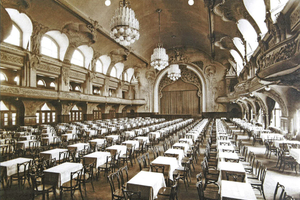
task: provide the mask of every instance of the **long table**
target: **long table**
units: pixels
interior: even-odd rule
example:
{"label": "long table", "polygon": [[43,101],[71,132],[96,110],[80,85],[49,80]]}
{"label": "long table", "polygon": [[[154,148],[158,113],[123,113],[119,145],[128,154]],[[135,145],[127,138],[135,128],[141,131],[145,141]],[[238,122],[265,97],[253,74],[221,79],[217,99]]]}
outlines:
{"label": "long table", "polygon": [[151,172],[141,171],[137,174],[127,182],[127,190],[134,191],[140,191],[141,193],[141,200],[154,200],[157,196],[159,189],[166,186],[165,180],[164,179],[164,175],[161,173]]}

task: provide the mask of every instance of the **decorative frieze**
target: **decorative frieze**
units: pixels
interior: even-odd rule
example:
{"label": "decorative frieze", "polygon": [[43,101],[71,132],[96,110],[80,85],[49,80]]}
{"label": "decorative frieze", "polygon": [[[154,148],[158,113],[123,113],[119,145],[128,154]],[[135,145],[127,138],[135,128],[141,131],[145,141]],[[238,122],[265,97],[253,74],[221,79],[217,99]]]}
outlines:
{"label": "decorative frieze", "polygon": [[37,66],[37,70],[45,71],[48,72],[58,74],[60,74],[60,67],[56,66],[54,66],[47,64],[41,63],[43,64],[41,64]]}
{"label": "decorative frieze", "polygon": [[24,62],[24,57],[22,56],[16,55],[9,53],[1,51],[0,52],[0,59],[2,63],[8,63],[20,66],[23,66]]}
{"label": "decorative frieze", "polygon": [[86,78],[86,74],[84,74],[70,70],[69,75],[70,77],[78,79],[85,80]]}

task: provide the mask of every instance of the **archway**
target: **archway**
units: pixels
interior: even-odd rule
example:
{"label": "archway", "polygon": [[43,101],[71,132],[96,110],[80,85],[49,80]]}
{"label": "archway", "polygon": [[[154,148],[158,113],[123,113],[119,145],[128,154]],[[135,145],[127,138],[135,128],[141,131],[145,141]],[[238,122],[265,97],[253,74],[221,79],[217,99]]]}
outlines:
{"label": "archway", "polygon": [[[186,69],[186,70],[190,71],[190,74],[193,74],[193,77],[197,77],[199,79],[201,91],[201,94],[199,95],[201,100],[200,104],[200,108],[201,112],[206,112],[207,92],[207,87],[206,80],[203,73],[198,67],[193,65],[194,64],[188,64],[184,66]],[[154,112],[159,113],[160,109],[160,104],[159,99],[160,101],[159,94],[159,90],[160,84],[164,76],[167,74],[168,68],[166,68],[157,76],[154,87]],[[188,77],[186,78],[190,79],[192,78]]]}

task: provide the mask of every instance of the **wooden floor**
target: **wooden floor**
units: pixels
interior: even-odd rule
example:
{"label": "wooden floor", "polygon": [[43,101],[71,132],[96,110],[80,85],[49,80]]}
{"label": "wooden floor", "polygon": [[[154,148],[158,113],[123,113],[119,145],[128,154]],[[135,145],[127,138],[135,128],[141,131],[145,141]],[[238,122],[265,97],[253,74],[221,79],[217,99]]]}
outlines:
{"label": "wooden floor", "polygon": [[[252,145],[252,140],[249,140],[247,136],[240,132],[239,139],[242,139],[244,144],[249,146],[249,151],[253,151],[261,162],[268,167],[265,183],[264,184],[266,199],[269,200],[273,199],[273,195],[277,181],[285,186],[287,193],[291,195],[295,198],[300,200],[300,172],[297,174],[289,169],[287,169],[283,172],[278,170],[275,166],[277,161],[277,157],[273,154],[269,160],[264,154],[265,152],[265,146],[258,144],[254,147]],[[110,187],[106,177],[102,175],[99,181],[94,181],[95,191],[93,191],[90,182],[87,186],[86,192],[84,192],[84,199],[97,200],[110,200],[111,196]],[[203,154],[206,143],[201,148],[201,155],[198,159],[198,161],[195,165],[196,170],[192,172],[192,180],[186,192],[184,185],[182,181],[180,181],[179,186],[178,198],[182,200],[189,199],[198,199],[196,187],[196,174],[202,171],[200,164],[203,158]],[[0,196],[0,200],[8,199],[9,200],[21,200],[32,199],[31,192],[27,184],[24,189],[18,189],[16,183],[9,189],[3,191],[1,186]],[[136,162],[133,167],[130,167],[129,172],[129,179],[139,172],[139,168]],[[70,193],[64,193],[62,199],[71,199]],[[74,199],[81,199],[80,193],[76,191]],[[35,199],[42,199],[42,195],[35,197]],[[159,145],[161,150],[163,152],[162,145],[162,141]],[[50,195],[50,199],[55,199],[51,193]],[[59,193],[57,190],[57,199],[59,199]],[[177,140],[177,136],[174,136],[175,140]],[[150,154],[152,160],[154,156]],[[260,193],[257,190],[256,193]]]}

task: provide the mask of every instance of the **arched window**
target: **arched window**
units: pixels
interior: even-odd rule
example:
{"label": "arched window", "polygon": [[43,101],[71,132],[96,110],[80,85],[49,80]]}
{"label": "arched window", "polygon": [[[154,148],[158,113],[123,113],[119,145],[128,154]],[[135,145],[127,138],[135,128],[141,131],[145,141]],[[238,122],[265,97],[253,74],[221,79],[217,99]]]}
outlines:
{"label": "arched window", "polygon": [[77,91],[79,91],[80,93],[81,89],[80,86],[75,86],[74,90]]}
{"label": "arched window", "polygon": [[56,115],[55,108],[52,107],[50,108],[47,103],[44,103],[41,107],[36,113],[36,123],[39,124],[44,124],[55,123],[56,121]]}
{"label": "arched window", "polygon": [[123,80],[128,82],[128,76],[127,72],[124,72],[123,76]]}
{"label": "arched window", "polygon": [[110,76],[118,78],[117,77],[117,70],[115,66],[113,66],[111,70]]}
{"label": "arched window", "polygon": [[41,87],[46,87],[46,84],[44,80],[40,79],[39,81],[38,79],[37,85]]}
{"label": "arched window", "polygon": [[70,122],[77,121],[81,121],[82,119],[82,111],[76,106],[78,105],[74,105],[69,114],[69,120]]}
{"label": "arched window", "polygon": [[2,72],[0,72],[0,79],[1,83],[3,81],[8,81],[6,74]]}
{"label": "arched window", "polygon": [[5,127],[16,126],[17,124],[17,110],[13,105],[8,102],[0,101],[0,117],[1,115],[0,122],[0,127]]}
{"label": "arched window", "polygon": [[21,30],[16,24],[13,24],[12,29],[10,34],[4,41],[4,42],[17,46],[21,46],[22,31]]}
{"label": "arched window", "polygon": [[19,85],[19,76],[17,76],[14,78],[14,82],[18,85]]}
{"label": "arched window", "polygon": [[96,72],[103,73],[103,65],[101,61],[99,60],[97,60],[96,65],[96,70],[95,68]]}
{"label": "arched window", "polygon": [[53,82],[51,82],[50,85],[50,87],[55,88],[56,86],[57,85]]}
{"label": "arched window", "polygon": [[276,101],[274,108],[272,112],[272,118],[270,126],[271,126],[275,127],[280,128],[281,124],[280,122],[281,120],[281,116],[282,114],[281,109],[278,103]]}
{"label": "arched window", "polygon": [[230,50],[230,52],[234,59],[236,63],[236,69],[237,75],[239,75],[243,68],[243,61],[239,54],[234,50]]}
{"label": "arched window", "polygon": [[44,35],[41,40],[41,54],[54,58],[58,59],[59,48],[57,44],[50,36]]}
{"label": "arched window", "polygon": [[73,54],[72,56],[71,63],[75,65],[82,66],[83,68],[84,64],[84,56],[82,52],[80,50],[76,49]]}

